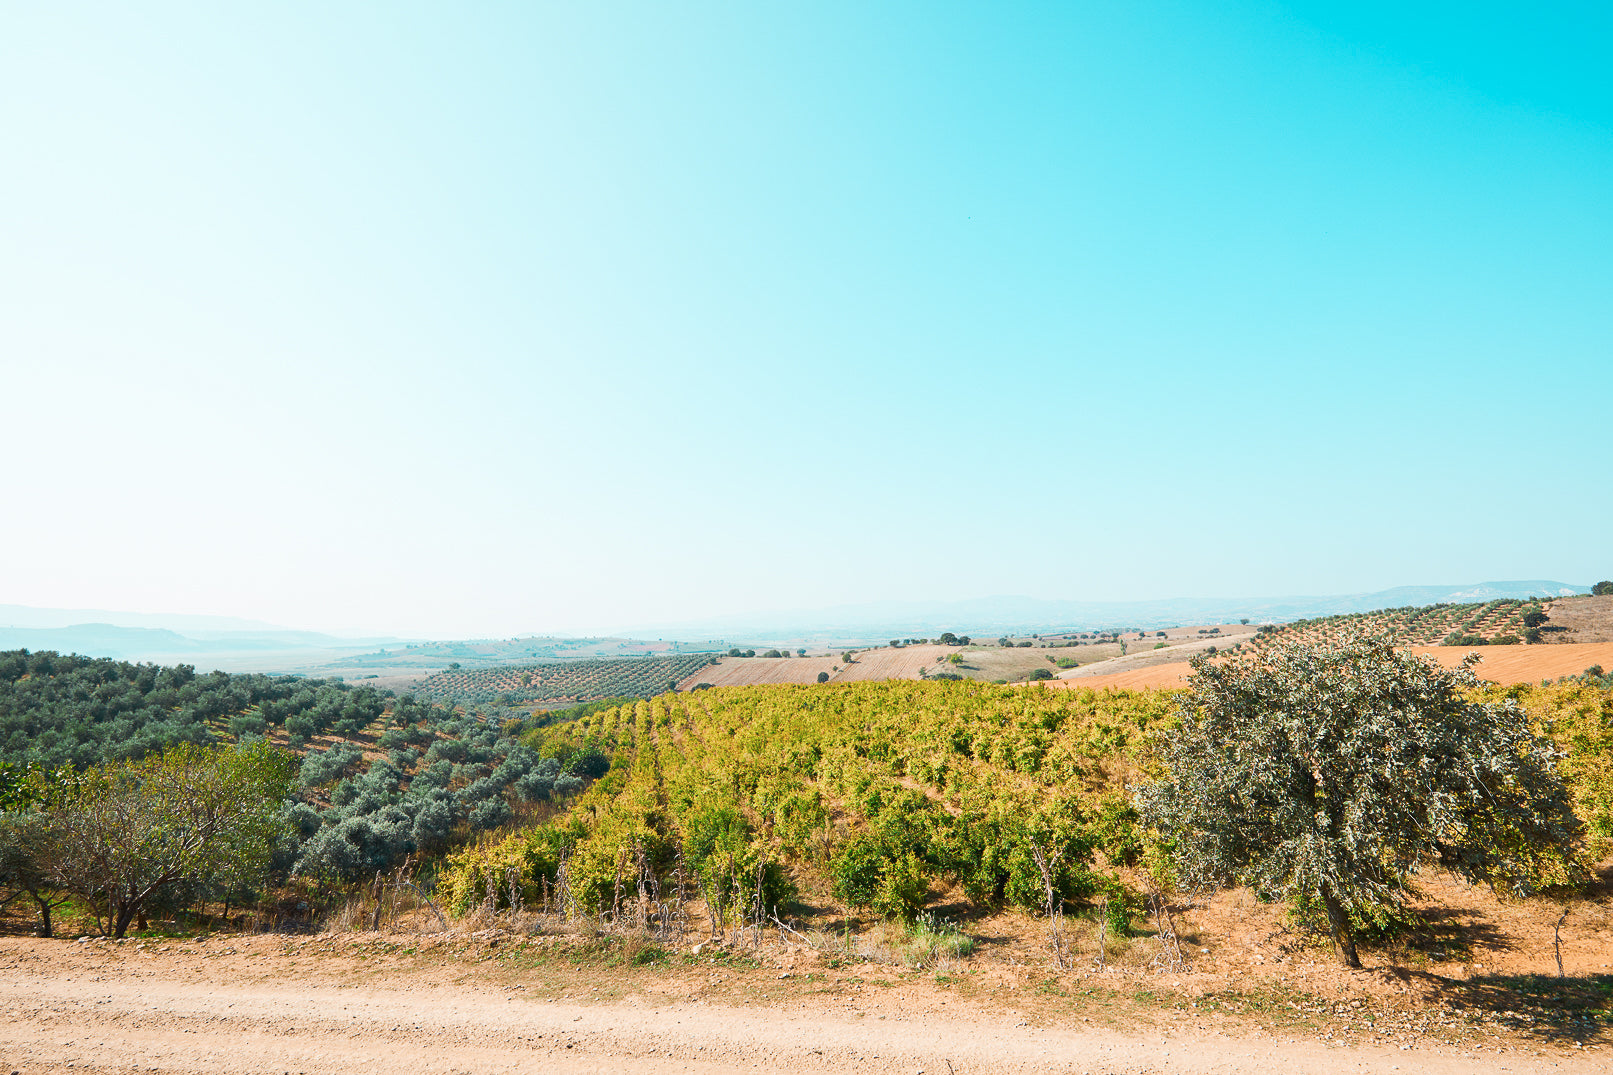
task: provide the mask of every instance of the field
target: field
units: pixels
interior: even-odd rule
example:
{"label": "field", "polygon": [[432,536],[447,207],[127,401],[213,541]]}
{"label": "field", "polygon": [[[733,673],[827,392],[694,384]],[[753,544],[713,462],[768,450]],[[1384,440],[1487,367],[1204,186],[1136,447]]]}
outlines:
{"label": "field", "polygon": [[1030,645],[971,644],[967,646],[917,645],[852,650],[850,663],[835,655],[780,659],[720,657],[716,666],[696,670],[678,684],[681,691],[702,683],[717,686],[817,683],[819,673],[827,674],[829,683],[865,682],[892,679],[922,679],[945,675],[989,682],[1020,682],[1042,669],[1056,676],[1069,677],[1072,669],[1084,669],[1122,658],[1117,670],[1174,659],[1170,654],[1194,652],[1212,646],[1228,647],[1252,639],[1255,628],[1234,624],[1169,629],[1138,638],[1135,632],[1127,637],[1125,648],[1117,641],[1097,641],[1089,634],[1083,642],[1073,635],[1023,639]]}
{"label": "field", "polygon": [[1439,605],[1390,609],[1296,621],[1263,633],[1255,642],[1260,645],[1268,641],[1320,643],[1353,633],[1386,634],[1401,646],[1439,646],[1453,635],[1476,636],[1487,640],[1508,639],[1518,643],[1526,636],[1527,628],[1522,620],[1529,611],[1542,609],[1539,602],[1516,599],[1501,599],[1483,603]]}
{"label": "field", "polygon": [[1549,618],[1542,632],[1543,641],[1555,643],[1580,643],[1613,642],[1613,595],[1587,596],[1553,600],[1545,608]]}
{"label": "field", "polygon": [[688,654],[673,656],[581,660],[477,669],[452,669],[424,679],[412,693],[427,700],[476,704],[507,698],[509,704],[570,703],[617,697],[643,697],[659,693],[711,665],[713,658],[708,654]]}
{"label": "field", "polygon": [[[1430,656],[1446,667],[1454,667],[1469,654],[1477,652],[1482,658],[1475,671],[1479,679],[1501,684],[1534,683],[1582,674],[1591,666],[1613,671],[1613,643],[1593,643],[1568,646],[1465,647],[1445,646],[1411,646],[1412,651]],[[1173,661],[1114,673],[1087,675],[1050,681],[1049,686],[1129,689],[1170,688],[1184,685],[1191,670],[1186,661]]]}
{"label": "field", "polygon": [[[1101,659],[1103,654],[1095,650],[1049,650],[1043,647],[1005,649],[993,646],[956,647],[931,644],[854,650],[849,663],[840,656],[795,658],[719,658],[717,666],[697,670],[678,685],[683,691],[702,681],[716,687],[770,684],[814,684],[820,673],[827,673],[829,683],[867,682],[894,679],[916,680],[946,673],[969,679],[1023,679],[1035,668],[1054,668],[1048,654],[1082,653],[1085,660]],[[955,666],[949,659],[957,654],[963,662]]]}

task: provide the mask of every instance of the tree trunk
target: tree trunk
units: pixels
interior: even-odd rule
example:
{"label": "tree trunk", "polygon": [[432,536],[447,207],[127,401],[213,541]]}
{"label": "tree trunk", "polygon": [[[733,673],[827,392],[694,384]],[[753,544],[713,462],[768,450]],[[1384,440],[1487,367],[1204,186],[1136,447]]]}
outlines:
{"label": "tree trunk", "polygon": [[51,914],[52,905],[47,897],[34,893],[33,897],[38,905],[40,916],[40,923],[38,931],[39,936],[45,938],[53,938],[53,928]]}
{"label": "tree trunk", "polygon": [[1328,918],[1331,936],[1336,952],[1344,966],[1353,969],[1360,969],[1361,965],[1356,949],[1347,914],[1343,907],[1330,888],[1324,884],[1322,894]]}
{"label": "tree trunk", "polygon": [[113,936],[120,939],[125,937],[128,928],[138,909],[138,904],[119,901],[116,905],[115,917],[113,921]]}

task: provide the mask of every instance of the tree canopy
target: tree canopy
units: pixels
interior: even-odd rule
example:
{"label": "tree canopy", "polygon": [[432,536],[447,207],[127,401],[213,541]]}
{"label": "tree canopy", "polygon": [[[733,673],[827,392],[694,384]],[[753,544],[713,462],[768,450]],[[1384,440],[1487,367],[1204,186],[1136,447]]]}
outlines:
{"label": "tree canopy", "polygon": [[295,757],[260,740],[243,748],[222,748],[180,744],[138,762],[122,762],[81,774],[62,808],[50,814],[49,825],[54,846],[47,865],[64,888],[106,908],[109,931],[120,938],[153,893],[177,883],[228,884],[252,881],[267,865],[285,826],[283,807],[294,786]]}
{"label": "tree canopy", "polygon": [[1175,862],[1189,883],[1242,883],[1323,913],[1342,962],[1356,968],[1355,925],[1402,907],[1415,868],[1434,863],[1521,896],[1573,863],[1581,829],[1559,775],[1554,746],[1531,732],[1524,713],[1512,702],[1472,701],[1474,655],[1453,671],[1374,639],[1320,647],[1281,646],[1257,656],[1217,662],[1195,657],[1188,691],[1179,702],[1180,726],[1163,750],[1168,776],[1141,789],[1136,803],[1144,818],[1174,839]]}

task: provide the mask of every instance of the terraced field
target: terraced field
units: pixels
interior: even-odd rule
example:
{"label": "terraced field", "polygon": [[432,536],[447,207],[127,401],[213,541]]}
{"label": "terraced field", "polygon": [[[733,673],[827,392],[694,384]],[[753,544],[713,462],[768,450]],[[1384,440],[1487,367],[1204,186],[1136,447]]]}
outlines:
{"label": "terraced field", "polygon": [[661,657],[579,660],[471,670],[448,670],[425,679],[413,692],[420,698],[443,702],[488,703],[505,696],[511,704],[558,702],[581,702],[620,697],[646,697],[661,693],[713,663],[713,658],[703,653]]}

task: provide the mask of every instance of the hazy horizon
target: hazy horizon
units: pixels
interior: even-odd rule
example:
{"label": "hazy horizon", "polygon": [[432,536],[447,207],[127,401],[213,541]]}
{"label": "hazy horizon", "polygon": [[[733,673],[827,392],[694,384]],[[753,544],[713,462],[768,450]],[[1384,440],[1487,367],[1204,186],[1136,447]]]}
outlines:
{"label": "hazy horizon", "polygon": [[[699,641],[715,631],[760,641],[804,637],[872,637],[885,629],[991,631],[1011,626],[1025,629],[1179,625],[1199,613],[1203,623],[1216,617],[1278,612],[1281,619],[1385,607],[1395,600],[1412,604],[1488,600],[1498,596],[1560,596],[1589,590],[1589,584],[1547,580],[1491,580],[1480,583],[1415,585],[1357,594],[1183,595],[1164,599],[1100,602],[1003,594],[949,601],[865,602],[849,605],[788,609],[762,609],[699,620],[622,624],[602,631],[570,632],[542,624],[513,632],[454,636],[439,632],[405,636],[354,626],[323,632],[334,639],[364,643],[514,637],[602,637]],[[196,638],[225,639],[232,635],[317,633],[305,626],[151,610],[55,609],[0,604],[0,628],[23,627],[47,630],[103,624],[170,631]]]}
{"label": "hazy horizon", "polygon": [[236,11],[189,5],[13,7],[0,34],[0,104],[14,166],[0,171],[0,354],[8,405],[0,445],[14,462],[0,538],[0,604],[235,617],[311,630],[454,638],[604,631],[871,603],[959,602],[996,594],[1096,603],[1219,595],[1355,594],[1448,579],[1560,579],[1579,585],[1613,576],[1605,404],[1613,395],[1613,86],[1601,74],[1613,16],[1600,9],[1185,2],[970,7],[828,4],[795,11],[639,4],[388,11],[330,4]]}

